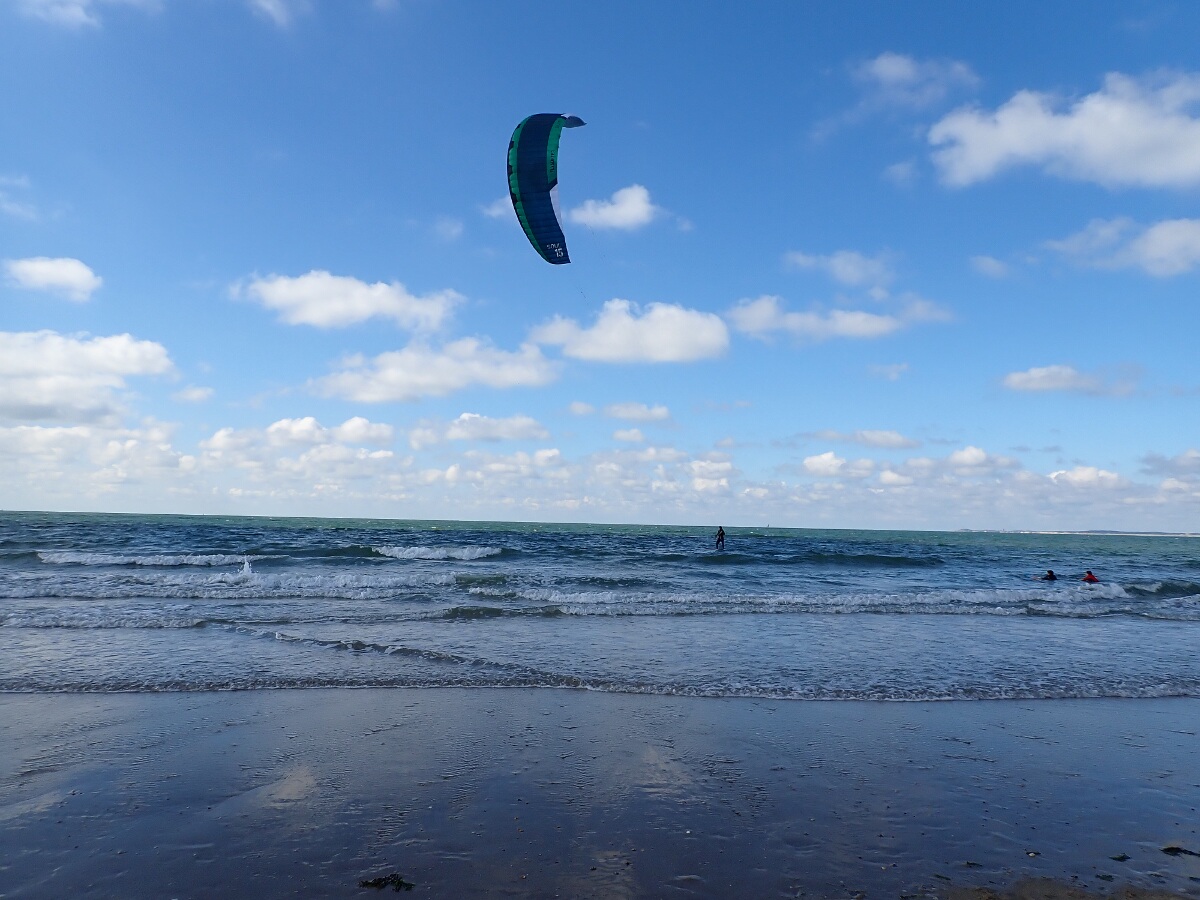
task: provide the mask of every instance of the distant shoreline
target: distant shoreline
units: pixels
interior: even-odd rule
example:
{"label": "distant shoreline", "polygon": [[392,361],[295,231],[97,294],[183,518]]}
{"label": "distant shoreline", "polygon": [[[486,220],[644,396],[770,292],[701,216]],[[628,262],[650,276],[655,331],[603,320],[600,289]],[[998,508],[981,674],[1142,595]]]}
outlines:
{"label": "distant shoreline", "polygon": [[[231,519],[346,523],[359,522],[404,523],[430,525],[453,524],[473,524],[481,526],[512,526],[529,527],[667,529],[712,531],[716,524],[551,521],[529,520],[382,517],[358,516],[283,515],[237,513],[180,513],[68,510],[21,510],[0,510],[0,515],[205,519]],[[795,526],[745,525],[729,524],[727,528],[741,533],[770,532],[853,532],[879,533],[1033,535],[1200,538],[1200,532],[1130,531],[1107,529],[1061,530],[966,528],[867,528],[802,525]]]}

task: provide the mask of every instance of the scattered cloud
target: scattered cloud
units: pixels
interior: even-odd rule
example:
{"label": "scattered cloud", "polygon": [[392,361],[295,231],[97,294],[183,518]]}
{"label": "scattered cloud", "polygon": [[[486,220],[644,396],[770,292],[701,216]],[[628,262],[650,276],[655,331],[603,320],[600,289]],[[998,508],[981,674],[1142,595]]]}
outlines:
{"label": "scattered cloud", "polygon": [[40,290],[59,295],[75,302],[86,302],[102,284],[102,280],[85,264],[77,259],[66,258],[34,257],[24,259],[6,260],[4,264],[9,280],[18,287],[31,290]]}
{"label": "scattered cloud", "polygon": [[513,205],[510,197],[506,195],[497,199],[486,205],[480,207],[480,210],[484,216],[497,219],[510,217],[514,215]]}
{"label": "scattered cloud", "polygon": [[804,269],[813,269],[824,272],[836,282],[845,286],[867,289],[877,300],[887,297],[887,289],[894,278],[894,273],[886,254],[870,257],[855,251],[841,250],[829,255],[811,255],[796,251],[785,254],[785,263],[793,268]]}
{"label": "scattered cloud", "polygon": [[461,220],[447,216],[442,216],[437,219],[434,226],[434,230],[438,237],[448,242],[456,241],[462,236],[465,230],[465,225]]}
{"label": "scattered cloud", "polygon": [[640,429],[636,428],[624,429],[613,432],[613,439],[621,442],[640,443],[644,442],[645,438]]}
{"label": "scattered cloud", "polygon": [[309,0],[249,0],[249,5],[254,11],[280,28],[285,28],[291,25],[297,15],[306,12],[310,9]]}
{"label": "scattered cloud", "polygon": [[158,343],[138,340],[127,334],[105,337],[67,336],[51,331],[33,332],[0,332],[0,419],[76,423],[110,422],[125,409],[115,394],[126,387],[126,379],[137,376],[165,375],[173,371],[173,365],[165,348]]}
{"label": "scattered cloud", "polygon": [[1126,186],[1174,188],[1200,185],[1200,119],[1191,112],[1200,102],[1200,74],[1163,72],[1140,79],[1117,73],[1106,75],[1102,89],[1069,103],[1046,93],[1022,90],[993,112],[970,107],[951,112],[932,127],[928,136],[944,184],[960,187],[991,179],[1007,169],[1032,165],[1060,178],[1094,182],[1111,187]]}
{"label": "scattered cloud", "polygon": [[1144,472],[1160,476],[1168,476],[1177,480],[1187,480],[1200,481],[1200,449],[1190,448],[1175,457],[1167,457],[1156,453],[1147,454],[1142,461]]}
{"label": "scattered cloud", "polygon": [[18,7],[25,15],[68,28],[99,27],[101,23],[100,8],[104,6],[129,6],[152,10],[161,7],[161,0],[17,0]]}
{"label": "scattered cloud", "polygon": [[1142,229],[1129,218],[1117,218],[1112,220],[1095,219],[1079,232],[1061,240],[1046,242],[1046,247],[1062,254],[1078,264],[1106,269],[1139,268],[1151,276],[1162,278],[1185,274],[1200,265],[1200,219],[1184,219],[1164,220]]}
{"label": "scattered cloud", "polygon": [[1089,466],[1077,466],[1070,470],[1063,470],[1052,472],[1048,477],[1055,483],[1077,488],[1089,489],[1100,488],[1104,489],[1122,486],[1123,480],[1117,473]]}
{"label": "scattered cloud", "polygon": [[1068,365],[1057,364],[1041,367],[1034,367],[1024,371],[1010,373],[1003,378],[1003,385],[1012,390],[1026,392],[1067,392],[1094,395],[1123,396],[1132,393],[1136,386],[1138,373],[1132,370],[1106,377],[1100,375],[1083,373]]}
{"label": "scattered cloud", "polygon": [[293,444],[306,445],[317,445],[333,443],[384,445],[390,444],[394,438],[393,426],[382,423],[373,423],[363,417],[353,417],[338,426],[327,428],[321,425],[315,417],[306,417],[281,419],[270,425],[264,432],[270,444],[281,445]]}
{"label": "scattered cloud", "polygon": [[898,432],[890,430],[860,430],[850,433],[839,432],[834,430],[821,430],[806,436],[825,441],[851,443],[877,448],[894,449],[914,448],[920,446],[920,442],[906,437]]}
{"label": "scattered cloud", "polygon": [[853,78],[865,90],[864,109],[890,108],[925,109],[943,102],[954,92],[979,86],[979,78],[967,63],[953,60],[919,60],[907,55],[891,52],[885,52],[854,67]]}
{"label": "scattered cloud", "polygon": [[595,412],[595,407],[590,404],[580,401],[574,401],[569,404],[568,409],[571,414],[579,416],[589,415]]}
{"label": "scattered cloud", "polygon": [[917,167],[915,161],[907,160],[888,165],[883,171],[883,178],[897,187],[906,187],[912,185],[917,177]]}
{"label": "scattered cloud", "polygon": [[635,230],[651,223],[663,211],[651,202],[649,191],[641,185],[636,184],[617,190],[608,201],[588,200],[568,213],[571,221],[599,229]]}
{"label": "scattered cloud", "polygon": [[645,403],[625,403],[611,404],[605,407],[604,412],[606,416],[623,420],[644,422],[655,421],[664,421],[670,419],[670,411],[666,406],[658,405],[651,407]]}
{"label": "scattered cloud", "polygon": [[189,403],[202,403],[212,398],[214,391],[211,387],[189,386],[172,394],[172,399],[178,402]]}
{"label": "scattered cloud", "polygon": [[543,440],[549,438],[549,432],[531,416],[517,415],[505,418],[494,418],[474,413],[462,413],[457,419],[444,424],[425,422],[410,432],[410,444],[416,449],[446,441],[473,442],[492,442],[526,440]]}
{"label": "scattered cloud", "polygon": [[825,311],[790,312],[783,310],[781,297],[765,295],[755,299],[743,299],[726,314],[735,330],[763,340],[775,332],[786,332],[799,339],[821,341],[834,338],[869,339],[887,336],[915,322],[945,320],[948,315],[933,304],[911,296],[904,307],[894,315],[855,310],[834,309]]}
{"label": "scattered cloud", "polygon": [[874,376],[882,378],[889,381],[897,381],[909,370],[909,363],[899,363],[897,364],[873,364],[868,367],[868,372]]}
{"label": "scattered cloud", "polygon": [[572,358],[598,362],[627,363],[687,362],[719,357],[727,350],[728,333],[724,322],[716,315],[665,303],[649,303],[644,310],[627,300],[616,299],[606,302],[592,327],[584,328],[572,319],[557,317],[532,331],[529,339],[535,343],[562,347],[563,354]]}
{"label": "scattered cloud", "polygon": [[311,382],[310,387],[320,395],[370,403],[410,401],[429,396],[441,396],[476,385],[494,388],[528,387],[541,386],[552,382],[557,376],[556,366],[544,357],[536,346],[527,343],[514,353],[498,349],[476,338],[463,338],[437,349],[417,343],[402,350],[383,353],[370,360],[359,354],[343,360],[339,371]]}
{"label": "scattered cloud", "polygon": [[305,324],[320,328],[346,327],[374,317],[389,318],[402,327],[418,331],[431,331],[440,328],[464,297],[449,289],[420,296],[411,295],[400,282],[368,284],[353,277],[331,275],[328,271],[314,270],[295,278],[276,275],[251,280],[248,284],[235,284],[230,290],[234,297],[246,296],[279,314],[281,320],[288,324]]}
{"label": "scattered cloud", "polygon": [[985,255],[971,256],[970,262],[973,269],[977,272],[989,277],[998,279],[1006,277],[1011,273],[1009,265],[993,257]]}
{"label": "scattered cloud", "polygon": [[922,60],[888,50],[871,59],[858,61],[850,67],[850,76],[860,89],[860,99],[852,108],[819,124],[813,132],[818,139],[827,137],[841,127],[860,123],[875,115],[920,112],[944,103],[952,96],[978,86],[979,79],[967,63],[953,60]]}
{"label": "scattered cloud", "polygon": [[32,221],[38,220],[39,215],[38,210],[32,203],[17,198],[13,193],[29,191],[31,181],[26,177],[0,176],[0,213],[16,218]]}

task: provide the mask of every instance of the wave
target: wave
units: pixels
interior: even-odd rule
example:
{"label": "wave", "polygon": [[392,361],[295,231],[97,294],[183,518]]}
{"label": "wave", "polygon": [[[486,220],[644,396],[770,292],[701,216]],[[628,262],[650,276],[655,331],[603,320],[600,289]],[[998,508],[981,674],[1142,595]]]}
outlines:
{"label": "wave", "polygon": [[248,556],[244,554],[209,554],[199,553],[177,554],[120,554],[80,551],[54,551],[42,550],[35,553],[42,562],[53,565],[171,567],[207,567],[240,566],[250,561],[257,561],[272,558],[268,556]]}
{"label": "wave", "polygon": [[[949,702],[956,701],[1200,698],[1200,681],[1193,679],[1164,680],[1155,679],[1137,683],[1000,686],[918,686],[878,685],[858,687],[827,687],[819,685],[799,688],[745,685],[691,685],[671,683],[627,682],[565,674],[529,672],[460,672],[452,673],[346,673],[342,675],[265,673],[214,674],[184,678],[140,677],[114,674],[98,678],[46,681],[0,677],[0,693],[33,694],[187,693],[191,692],[308,689],[418,688],[441,689],[563,689],[609,693],[695,698],[801,701]],[[340,649],[352,652],[397,652],[347,641]]]}
{"label": "wave", "polygon": [[444,547],[440,546],[380,546],[371,548],[379,555],[401,560],[427,560],[436,561],[449,559],[463,561],[468,561],[500,555],[503,551],[501,547],[486,546]]}
{"label": "wave", "polygon": [[511,608],[506,608],[490,606],[455,606],[430,616],[432,618],[447,620],[471,620],[508,617],[527,617],[531,616],[540,618],[560,616],[567,614],[561,607],[553,605]]}

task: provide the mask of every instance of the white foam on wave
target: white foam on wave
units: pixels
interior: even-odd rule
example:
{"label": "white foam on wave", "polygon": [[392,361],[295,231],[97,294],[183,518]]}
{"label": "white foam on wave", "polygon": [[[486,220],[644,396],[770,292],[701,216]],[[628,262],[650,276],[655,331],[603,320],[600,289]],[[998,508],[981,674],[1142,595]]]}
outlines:
{"label": "white foam on wave", "polygon": [[115,566],[180,567],[216,567],[236,565],[248,565],[250,560],[269,559],[264,556],[248,556],[241,554],[120,554],[74,551],[44,551],[36,553],[43,563],[56,565]]}
{"label": "white foam on wave", "polygon": [[429,560],[433,561],[449,559],[467,561],[499,555],[502,551],[500,547],[488,546],[440,547],[418,546],[413,547],[393,546],[381,546],[372,548],[378,554],[399,560]]}

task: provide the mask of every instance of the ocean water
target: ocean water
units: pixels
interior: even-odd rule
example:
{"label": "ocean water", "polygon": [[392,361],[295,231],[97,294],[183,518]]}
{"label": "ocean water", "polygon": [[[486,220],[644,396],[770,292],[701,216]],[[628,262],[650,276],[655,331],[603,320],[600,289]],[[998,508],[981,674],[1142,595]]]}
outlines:
{"label": "ocean water", "polygon": [[[0,691],[41,692],[175,691],[357,686],[529,686],[722,697],[909,700],[1200,696],[1200,538],[1177,536],[912,532],[729,528],[725,553],[713,550],[713,528],[18,513],[0,513]],[[1034,580],[1049,567],[1061,575],[1055,584]],[[1087,568],[1103,579],[1097,586],[1078,581]]]}

